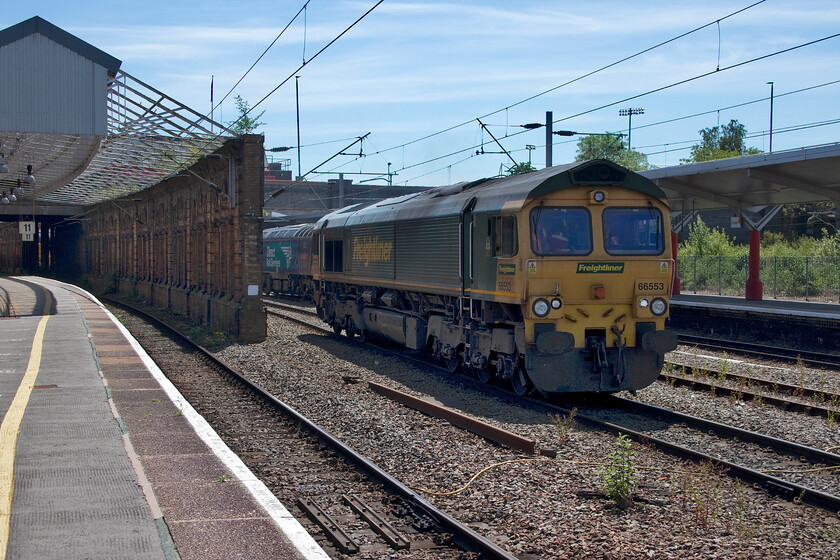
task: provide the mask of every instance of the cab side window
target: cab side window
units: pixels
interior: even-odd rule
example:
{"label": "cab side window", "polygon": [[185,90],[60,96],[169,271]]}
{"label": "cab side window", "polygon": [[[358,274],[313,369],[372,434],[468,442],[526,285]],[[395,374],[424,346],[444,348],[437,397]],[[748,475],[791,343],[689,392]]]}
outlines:
{"label": "cab side window", "polygon": [[491,218],[488,224],[490,232],[488,232],[491,242],[492,252],[492,256],[496,257],[507,258],[515,256],[518,251],[516,220],[516,216],[497,216]]}

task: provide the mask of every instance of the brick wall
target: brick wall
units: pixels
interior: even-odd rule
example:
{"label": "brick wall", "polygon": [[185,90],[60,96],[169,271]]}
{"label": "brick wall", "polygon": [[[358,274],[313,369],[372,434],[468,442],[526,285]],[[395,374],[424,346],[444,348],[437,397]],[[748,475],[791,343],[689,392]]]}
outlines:
{"label": "brick wall", "polygon": [[83,272],[92,288],[103,291],[118,291],[230,335],[246,343],[263,341],[266,335],[266,317],[260,298],[262,248],[263,136],[246,135],[229,141],[212,155],[200,160],[188,170],[137,194],[98,205],[83,218]]}

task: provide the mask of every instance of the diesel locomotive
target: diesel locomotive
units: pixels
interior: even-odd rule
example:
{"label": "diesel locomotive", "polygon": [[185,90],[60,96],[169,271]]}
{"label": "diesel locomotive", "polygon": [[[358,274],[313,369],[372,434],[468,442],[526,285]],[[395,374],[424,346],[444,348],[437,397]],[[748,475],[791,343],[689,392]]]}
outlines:
{"label": "diesel locomotive", "polygon": [[508,381],[516,393],[609,392],[641,389],[656,380],[667,352],[677,347],[676,335],[665,328],[674,272],[671,245],[669,209],[665,195],[652,181],[606,160],[592,160],[509,177],[468,182],[389,199],[365,207],[351,206],[328,214],[312,226],[296,226],[312,244],[295,258],[307,268],[288,282],[314,301],[320,317],[338,333],[362,337],[376,335],[441,358],[451,372],[468,369],[484,382]]}

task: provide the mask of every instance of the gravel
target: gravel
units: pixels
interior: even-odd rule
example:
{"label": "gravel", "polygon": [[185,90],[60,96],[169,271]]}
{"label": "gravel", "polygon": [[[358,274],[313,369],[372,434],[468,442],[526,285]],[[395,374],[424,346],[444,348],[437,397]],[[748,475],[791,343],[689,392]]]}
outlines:
{"label": "gravel", "polygon": [[[614,436],[575,425],[565,437],[554,419],[511,402],[474,391],[454,377],[429,370],[347,340],[321,334],[274,317],[269,317],[267,342],[255,345],[230,345],[217,355],[414,489],[435,492],[423,496],[522,559],[603,558],[840,558],[840,517],[829,512],[779,498],[740,483],[706,466],[681,461],[639,444],[633,443],[639,486],[633,506],[623,510],[601,495],[601,469],[616,448]],[[754,406],[658,383],[640,392],[638,399],[826,449],[840,444],[838,426],[823,419],[785,412],[770,406]],[[537,441],[539,448],[557,450],[556,460],[520,454],[393,402],[366,389],[369,380],[442,404]],[[469,483],[472,477],[489,466],[488,470]]]}

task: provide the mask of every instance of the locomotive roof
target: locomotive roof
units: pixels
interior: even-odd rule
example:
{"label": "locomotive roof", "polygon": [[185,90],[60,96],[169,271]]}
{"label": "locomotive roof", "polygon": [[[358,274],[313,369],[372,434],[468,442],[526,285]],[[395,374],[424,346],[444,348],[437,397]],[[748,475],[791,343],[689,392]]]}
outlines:
{"label": "locomotive roof", "polygon": [[492,212],[504,210],[512,212],[521,208],[530,200],[549,193],[580,186],[604,187],[611,186],[624,187],[667,202],[665,193],[649,179],[609,161],[598,159],[552,167],[534,172],[502,178],[484,179],[436,188],[395,198],[388,198],[365,208],[348,207],[324,216],[318,223],[317,228],[327,228],[395,220],[449,216],[463,212],[467,205],[474,204],[474,211]]}
{"label": "locomotive roof", "polygon": [[314,228],[314,224],[298,224],[296,225],[284,226],[266,229],[263,232],[263,240],[296,237],[310,237]]}

